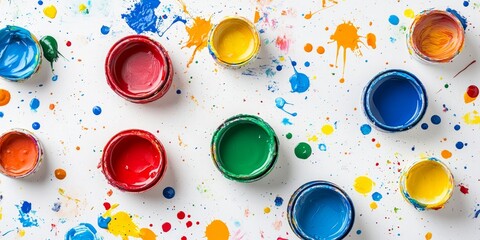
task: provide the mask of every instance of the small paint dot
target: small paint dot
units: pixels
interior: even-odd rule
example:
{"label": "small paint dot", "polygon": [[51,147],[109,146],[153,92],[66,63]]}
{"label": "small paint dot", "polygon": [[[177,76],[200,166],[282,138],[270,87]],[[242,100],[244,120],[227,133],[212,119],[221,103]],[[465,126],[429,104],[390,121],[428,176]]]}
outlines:
{"label": "small paint dot", "polygon": [[287,139],[291,139],[293,137],[292,133],[287,133],[286,136]]}
{"label": "small paint dot", "polygon": [[187,222],[186,223],[186,227],[189,228],[194,224],[190,221],[189,221]]}
{"label": "small paint dot", "polygon": [[357,230],[356,233],[358,235],[359,235],[363,232],[361,230]]}
{"label": "small paint dot", "polygon": [[60,180],[61,180],[65,179],[66,175],[66,171],[64,169],[58,168],[60,169],[56,169],[54,172],[56,178]]}
{"label": "small paint dot", "polygon": [[297,62],[295,61],[291,61],[291,63],[293,67],[297,66]]}
{"label": "small paint dot", "polygon": [[55,104],[51,103],[53,104],[49,104],[49,108],[50,110],[54,110],[55,108]]}
{"label": "small paint dot", "polygon": [[340,78],[339,81],[340,83],[344,83],[345,81],[345,79],[344,78]]}
{"label": "small paint dot", "polygon": [[423,130],[427,130],[429,126],[428,125],[427,123],[423,123],[422,122],[421,127]]}
{"label": "small paint dot", "polygon": [[71,41],[67,41],[66,44],[67,47],[70,47],[72,45]]}
{"label": "small paint dot", "polygon": [[9,103],[11,99],[11,95],[9,91],[4,89],[0,89],[0,106],[4,106],[8,104]]}
{"label": "small paint dot", "polygon": [[102,31],[100,32],[104,35],[107,35],[110,31],[110,27],[103,25],[100,30]]}
{"label": "small paint dot", "polygon": [[375,202],[371,202],[370,204],[370,208],[373,210],[377,209],[378,207],[377,203]]}
{"label": "small paint dot", "polygon": [[478,87],[474,85],[470,85],[467,89],[467,95],[471,98],[477,98],[479,94],[479,89]]}
{"label": "small paint dot", "polygon": [[399,20],[398,16],[394,15],[390,15],[389,19],[388,19],[391,24],[393,25],[397,25],[399,24]]}
{"label": "small paint dot", "polygon": [[372,194],[372,199],[375,201],[380,201],[382,198],[383,197],[381,193],[377,192],[376,192]]}
{"label": "small paint dot", "polygon": [[111,208],[111,204],[108,202],[104,202],[103,205],[105,209],[105,210],[109,210]]}
{"label": "small paint dot", "polygon": [[163,196],[167,199],[171,199],[175,196],[175,192],[174,188],[170,187],[166,187],[163,191]]}
{"label": "small paint dot", "polygon": [[177,89],[176,92],[176,94],[181,94],[182,91],[179,89]]}
{"label": "small paint dot", "polygon": [[320,151],[327,151],[327,146],[326,145],[322,143],[323,144],[319,144],[318,147]]}
{"label": "small paint dot", "polygon": [[455,146],[456,146],[456,148],[460,150],[461,148],[462,150],[464,146],[465,146],[463,142],[459,141],[460,142],[457,142]]}
{"label": "small paint dot", "polygon": [[295,147],[294,152],[296,156],[297,157],[301,159],[306,159],[311,156],[312,150],[309,144],[304,142],[301,142]]}
{"label": "small paint dot", "polygon": [[431,118],[431,122],[436,125],[440,124],[441,123],[441,119],[440,116],[437,115],[433,115]]}
{"label": "small paint dot", "polygon": [[404,16],[408,18],[414,18],[415,15],[413,10],[411,9],[406,9],[404,12]]}
{"label": "small paint dot", "polygon": [[306,44],[305,44],[304,48],[305,52],[310,52],[314,49],[313,48],[312,44],[308,43]]}
{"label": "small paint dot", "polygon": [[277,65],[276,68],[277,71],[281,71],[282,70],[282,66],[281,65]]}
{"label": "small paint dot", "polygon": [[53,77],[52,75],[52,81],[57,81],[58,79],[58,75],[54,75]]}
{"label": "small paint dot", "polygon": [[325,52],[325,48],[323,46],[319,46],[317,49],[317,53],[320,54],[324,54]]}
{"label": "small paint dot", "polygon": [[469,1],[464,1],[463,4],[464,7],[468,7],[469,5]]}
{"label": "small paint dot", "polygon": [[181,239],[182,240],[187,240],[187,237],[186,236],[182,236]]}
{"label": "small paint dot", "polygon": [[271,212],[271,209],[269,207],[265,207],[267,208],[264,208],[264,213],[267,214]]}
{"label": "small paint dot", "polygon": [[361,126],[360,129],[363,135],[367,135],[370,134],[372,129],[370,125],[366,124],[365,124]]}
{"label": "small paint dot", "polygon": [[94,115],[100,115],[102,112],[102,110],[100,106],[97,106],[93,107],[92,111]]}
{"label": "small paint dot", "polygon": [[4,117],[4,113],[2,112],[0,112],[0,118],[3,118]]}
{"label": "small paint dot", "polygon": [[33,98],[30,103],[30,106],[31,110],[35,110],[34,111],[38,109],[40,105],[40,101],[36,98]]}
{"label": "small paint dot", "polygon": [[282,198],[278,196],[277,196],[274,201],[275,202],[275,206],[280,207],[283,203],[284,199],[283,201],[283,198]]}
{"label": "small paint dot", "polygon": [[164,222],[166,223],[162,224],[162,230],[165,232],[167,232],[171,230],[171,224],[168,222]]}
{"label": "small paint dot", "polygon": [[177,218],[181,220],[183,220],[184,219],[186,214],[182,211],[181,211],[177,213]]}
{"label": "small paint dot", "polygon": [[459,131],[461,128],[461,126],[457,124],[457,125],[454,126],[454,130]]}
{"label": "small paint dot", "polygon": [[452,153],[450,151],[446,150],[442,150],[441,155],[444,159],[448,159],[448,158],[452,157]]}
{"label": "small paint dot", "polygon": [[425,236],[425,240],[431,240],[432,238],[432,233],[431,232],[427,232]]}
{"label": "small paint dot", "polygon": [[41,123],[36,122],[32,123],[32,127],[35,131],[36,130],[40,129],[40,124]]}
{"label": "small paint dot", "polygon": [[38,1],[39,6],[40,5],[43,5],[43,1]]}
{"label": "small paint dot", "polygon": [[310,66],[310,62],[306,61],[304,64],[305,67],[309,67]]}
{"label": "small paint dot", "polygon": [[76,146],[75,150],[76,149],[78,152],[80,150],[80,146]]}
{"label": "small paint dot", "polygon": [[445,88],[449,88],[449,84],[445,84],[444,86]]}

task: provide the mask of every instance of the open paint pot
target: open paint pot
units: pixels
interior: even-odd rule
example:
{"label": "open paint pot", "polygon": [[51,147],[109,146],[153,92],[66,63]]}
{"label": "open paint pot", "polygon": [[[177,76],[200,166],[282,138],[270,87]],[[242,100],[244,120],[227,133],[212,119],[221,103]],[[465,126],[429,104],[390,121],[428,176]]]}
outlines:
{"label": "open paint pot", "polygon": [[0,30],[0,77],[13,81],[19,81],[28,79],[38,71],[42,61],[42,50],[37,38],[26,29],[16,26],[7,26]]}
{"label": "open paint pot", "polygon": [[354,223],[355,215],[353,203],[345,192],[333,183],[325,181],[313,181],[305,184],[295,191],[289,202],[287,211],[289,223],[295,234],[301,239],[311,240],[324,239],[343,239],[350,231]]}
{"label": "open paint pot", "polygon": [[435,158],[425,158],[415,163],[403,172],[400,179],[400,189],[403,197],[415,207],[420,210],[431,209],[437,210],[443,208],[446,203],[450,198],[453,192],[454,184],[453,176],[447,166],[439,160]]}
{"label": "open paint pot", "polygon": [[209,36],[208,45],[209,52],[216,61],[226,66],[235,67],[239,67],[244,65],[251,61],[258,53],[260,48],[260,38],[258,32],[253,24],[248,20],[242,17],[234,16],[236,17],[229,17],[225,18],[212,29]]}
{"label": "open paint pot", "polygon": [[107,82],[114,92],[126,100],[136,103],[147,103],[159,99],[167,92],[171,85],[174,73],[172,64],[169,56],[166,50],[157,42],[143,35],[132,35],[123,38],[114,44],[111,48],[106,59],[105,67]]}
{"label": "open paint pot", "polygon": [[389,132],[398,132],[407,130],[415,126],[421,120],[425,113],[428,105],[426,91],[423,85],[416,76],[406,71],[393,69],[382,72],[377,75],[369,82],[364,91],[363,96],[363,105],[364,111],[369,120],[377,127],[382,130]]}
{"label": "open paint pot", "polygon": [[215,165],[226,178],[240,182],[250,182],[258,180],[267,175],[272,170],[277,159],[279,143],[274,131],[270,125],[257,116],[247,115],[238,115],[228,119],[217,129],[213,135],[211,146],[211,152]]}
{"label": "open paint pot", "polygon": [[167,158],[165,150],[160,141],[152,134],[144,130],[132,129],[120,132],[111,138],[104,148],[101,164],[102,170],[108,182],[121,190],[131,192],[142,192],[154,186],[163,176],[167,167]]}
{"label": "open paint pot", "polygon": [[15,178],[21,178],[29,175],[33,173],[37,170],[43,159],[43,148],[39,140],[34,135],[34,134],[24,129],[13,129],[0,136],[0,172],[7,176]]}
{"label": "open paint pot", "polygon": [[409,34],[407,36],[407,43],[410,53],[413,54],[423,60],[433,63],[440,63],[449,62],[461,52],[464,46],[465,36],[465,30],[460,20],[453,14],[447,11],[437,10],[427,10],[417,15],[414,20],[410,28]]}

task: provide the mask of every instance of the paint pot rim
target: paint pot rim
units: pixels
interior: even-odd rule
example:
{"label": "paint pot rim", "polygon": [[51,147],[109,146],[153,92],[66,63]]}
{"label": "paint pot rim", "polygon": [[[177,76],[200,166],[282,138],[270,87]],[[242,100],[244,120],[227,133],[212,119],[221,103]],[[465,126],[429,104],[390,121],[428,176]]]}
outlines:
{"label": "paint pot rim", "polygon": [[[1,173],[6,176],[13,178],[23,178],[31,175],[37,171],[43,160],[43,156],[44,150],[42,145],[38,138],[31,132],[25,129],[21,128],[14,128],[0,135],[0,149],[1,149],[5,140],[4,138],[5,138],[12,134],[18,134],[28,138],[33,141],[37,151],[37,155],[34,161],[35,161],[35,165],[29,170],[22,174],[17,175],[9,173],[3,168],[3,164],[0,164],[0,173]],[[1,158],[0,161],[1,163]]]}
{"label": "paint pot rim", "polygon": [[35,51],[37,54],[31,59],[30,63],[34,63],[32,71],[25,76],[12,78],[10,77],[0,76],[0,78],[1,78],[14,82],[19,82],[24,81],[29,79],[36,73],[37,73],[41,65],[43,57],[43,52],[40,43],[34,34],[33,34],[27,29],[19,26],[13,25],[6,25],[6,27],[0,29],[0,33],[4,31],[11,31],[17,29],[21,30],[19,31],[24,31],[28,33],[35,46]]}
{"label": "paint pot rim", "polygon": [[[416,208],[418,210],[422,211],[426,209],[438,210],[443,208],[450,199],[453,194],[454,183],[454,179],[453,175],[451,171],[445,163],[434,157],[426,157],[415,162],[402,172],[399,183],[400,183],[400,191],[402,194],[403,198]],[[407,183],[407,179],[409,175],[411,170],[425,163],[431,163],[438,164],[444,171],[448,177],[449,182],[448,191],[444,195],[442,199],[437,202],[432,203],[428,203],[417,200],[412,198],[408,193]],[[421,172],[416,174],[422,174]]]}
{"label": "paint pot rim", "polygon": [[331,182],[323,180],[315,180],[306,183],[299,187],[292,195],[289,201],[287,209],[287,216],[290,226],[293,231],[299,238],[312,240],[316,239],[307,235],[300,228],[296,219],[294,215],[295,207],[298,201],[303,195],[307,190],[316,188],[320,189],[325,190],[325,189],[333,191],[339,195],[346,204],[346,208],[349,210],[347,214],[344,218],[344,222],[347,221],[345,229],[341,229],[343,233],[336,239],[341,239],[347,236],[353,227],[355,220],[355,209],[352,201],[348,194],[341,188],[337,185]]}
{"label": "paint pot rim", "polygon": [[[426,90],[424,86],[420,80],[413,74],[405,70],[399,69],[388,69],[390,70],[383,71],[374,76],[363,90],[363,102],[362,106],[365,114],[370,121],[377,129],[382,130],[388,132],[400,132],[408,130],[412,128],[418,124],[421,120],[425,114],[428,106],[428,99]],[[385,77],[391,77],[392,75],[397,77],[394,79],[402,79],[408,81],[412,85],[419,96],[422,104],[420,108],[415,113],[408,122],[402,125],[396,126],[391,126],[384,123],[379,120],[377,116],[373,113],[369,101],[374,94],[373,89],[386,81]]]}
{"label": "paint pot rim", "polygon": [[[261,118],[257,116],[245,114],[240,114],[229,118],[222,123],[215,131],[212,137],[211,146],[211,155],[215,166],[222,174],[226,178],[234,181],[247,183],[259,180],[269,174],[273,169],[278,157],[279,142],[275,132],[271,126]],[[225,134],[234,127],[239,126],[239,124],[252,124],[261,128],[269,137],[268,145],[268,154],[267,159],[264,159],[264,164],[253,173],[245,175],[243,174],[237,174],[228,170],[224,167],[219,152],[220,148],[218,147],[222,141]]]}
{"label": "paint pot rim", "polygon": [[[458,56],[463,49],[465,44],[465,30],[463,26],[458,17],[451,13],[447,11],[435,9],[429,9],[423,11],[416,15],[411,25],[410,24],[409,34],[407,34],[407,44],[409,51],[414,53],[417,57],[426,62],[433,63],[445,63],[450,62],[457,56]],[[436,15],[440,15],[446,17],[454,23],[455,23],[460,38],[457,42],[455,51],[450,56],[446,56],[443,58],[434,58],[428,57],[415,43],[414,39],[414,34],[417,25],[423,21],[428,21],[431,17]]]}
{"label": "paint pot rim", "polygon": [[[108,141],[104,148],[100,164],[102,172],[105,176],[109,184],[123,191],[130,192],[143,192],[151,188],[157,184],[162,178],[165,174],[167,167],[167,157],[165,149],[162,143],[151,133],[147,131],[139,129],[128,129],[117,133]],[[143,185],[135,186],[116,180],[113,173],[114,171],[111,167],[112,156],[117,144],[129,137],[137,137],[142,138],[146,140],[155,147],[159,154],[159,162],[156,174],[155,176],[150,178],[149,180],[145,181]]]}
{"label": "paint pot rim", "polygon": [[[246,18],[241,16],[236,15],[234,16],[229,16],[224,18],[217,24],[212,28],[209,34],[207,45],[210,53],[213,58],[219,63],[225,66],[236,67],[240,67],[245,65],[252,61],[258,54],[260,50],[261,45],[260,36],[258,31],[255,26],[251,21]],[[215,47],[214,40],[220,33],[216,34],[219,27],[225,24],[233,24],[232,21],[237,21],[237,24],[243,24],[251,31],[253,38],[254,44],[254,48],[249,55],[249,57],[238,62],[230,62],[222,59]]]}
{"label": "paint pot rim", "polygon": [[[110,49],[105,60],[105,71],[107,83],[116,94],[128,101],[135,103],[146,103],[154,101],[166,94],[172,83],[174,72],[172,63],[167,51],[158,41],[146,36],[137,34],[135,35],[128,35],[115,42]],[[158,77],[159,81],[158,85],[152,90],[142,94],[129,92],[122,88],[118,83],[115,72],[116,70],[115,66],[116,62],[121,55],[129,50],[129,47],[134,47],[134,45],[142,45],[149,49],[147,50],[154,51],[160,58],[162,67],[162,71]]]}

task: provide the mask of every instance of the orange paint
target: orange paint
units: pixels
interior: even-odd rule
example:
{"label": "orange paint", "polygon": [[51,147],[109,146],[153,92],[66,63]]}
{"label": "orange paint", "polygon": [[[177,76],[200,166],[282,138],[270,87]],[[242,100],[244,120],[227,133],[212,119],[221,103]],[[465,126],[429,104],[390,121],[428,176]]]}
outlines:
{"label": "orange paint", "polygon": [[55,104],[50,104],[49,107],[50,110],[54,110],[55,108]]}
{"label": "orange paint", "polygon": [[255,11],[254,16],[254,23],[258,23],[260,19],[260,13],[258,9],[258,7]]}
{"label": "orange paint", "polygon": [[[338,0],[322,0],[322,8],[319,10],[312,12],[306,13],[304,16],[304,18],[308,20],[312,18],[312,16],[316,14],[321,11],[331,7],[337,4],[338,4]],[[331,5],[328,5],[328,3],[331,3]]]}
{"label": "orange paint", "polygon": [[9,91],[4,89],[0,89],[0,106],[4,106],[6,105],[10,102],[11,96]]}
{"label": "orange paint", "polygon": [[323,46],[319,46],[317,49],[317,53],[320,54],[324,54],[325,52],[325,48]]}
{"label": "orange paint", "polygon": [[372,47],[372,49],[376,49],[376,36],[372,33],[368,33],[367,36],[367,42],[368,46]]}
{"label": "orange paint", "polygon": [[26,133],[18,131],[12,131],[5,134],[0,137],[0,172],[12,177],[23,177],[34,171],[40,160],[39,154],[40,150],[36,140],[31,136]]}
{"label": "orange paint", "polygon": [[452,153],[451,152],[447,150],[443,150],[441,153],[441,155],[444,159],[448,159],[448,158],[452,157]]}
{"label": "orange paint", "polygon": [[431,232],[427,232],[425,236],[425,240],[431,240],[432,238],[432,233]]}
{"label": "orange paint", "polygon": [[76,146],[76,150],[79,151],[80,150],[80,146]]}
{"label": "orange paint", "polygon": [[220,220],[215,220],[206,227],[205,236],[208,240],[228,240],[230,235],[230,233],[226,224]]}
{"label": "orange paint", "polygon": [[474,98],[469,96],[468,93],[464,93],[464,102],[466,103],[470,103],[474,101],[475,99],[476,101],[476,97]]}
{"label": "orange paint", "polygon": [[314,49],[313,48],[312,44],[308,43],[306,43],[304,47],[305,52],[310,52]]}
{"label": "orange paint", "polygon": [[58,168],[60,169],[56,169],[54,172],[56,178],[60,180],[61,180],[65,179],[66,175],[66,171],[64,169]]}

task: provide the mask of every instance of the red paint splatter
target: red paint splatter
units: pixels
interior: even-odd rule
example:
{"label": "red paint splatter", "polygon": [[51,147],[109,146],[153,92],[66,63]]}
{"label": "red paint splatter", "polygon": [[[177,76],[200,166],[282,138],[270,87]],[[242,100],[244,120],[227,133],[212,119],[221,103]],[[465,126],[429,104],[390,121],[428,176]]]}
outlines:
{"label": "red paint splatter", "polygon": [[191,218],[191,215],[189,215],[186,217]]}
{"label": "red paint splatter", "polygon": [[111,195],[112,197],[113,191],[111,188],[107,193],[107,194],[110,198]]}
{"label": "red paint splatter", "polygon": [[111,208],[111,204],[107,202],[104,202],[103,205],[105,209],[105,210],[109,210]]}
{"label": "red paint splatter", "polygon": [[372,138],[371,141],[374,142],[377,140],[374,138]]}
{"label": "red paint splatter", "polygon": [[169,222],[165,222],[162,226],[162,230],[165,232],[167,232],[171,230],[171,224]]}
{"label": "red paint splatter", "polygon": [[378,161],[375,165],[375,166],[379,166],[379,165]]}
{"label": "red paint splatter", "polygon": [[280,237],[278,237],[277,240],[288,240],[288,239]]}
{"label": "red paint splatter", "polygon": [[177,218],[181,220],[185,218],[185,213],[182,211],[181,211],[177,213]]}
{"label": "red paint splatter", "polygon": [[153,227],[153,224],[149,224],[150,227]]}
{"label": "red paint splatter", "polygon": [[467,95],[472,98],[474,98],[478,97],[479,93],[479,89],[478,87],[474,85],[470,85],[467,89]]}
{"label": "red paint splatter", "polygon": [[67,47],[69,47],[73,44],[69,41],[67,41],[66,44]]}
{"label": "red paint splatter", "polygon": [[182,235],[181,240],[187,240],[187,237],[183,236]]}
{"label": "red paint splatter", "polygon": [[199,225],[201,223],[198,221],[197,220],[196,225]]}
{"label": "red paint splatter", "polygon": [[460,191],[464,194],[468,194],[469,192],[469,188],[466,187],[462,185],[458,185],[460,186]]}
{"label": "red paint splatter", "polygon": [[186,227],[189,228],[193,225],[191,221],[189,221],[186,223]]}
{"label": "red paint splatter", "polygon": [[288,52],[291,40],[287,39],[286,35],[282,35],[284,36],[279,36],[276,38],[276,42],[275,42],[277,47],[282,51],[286,53],[287,52]]}

